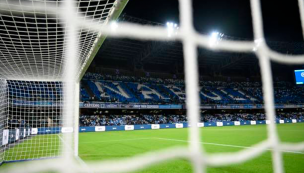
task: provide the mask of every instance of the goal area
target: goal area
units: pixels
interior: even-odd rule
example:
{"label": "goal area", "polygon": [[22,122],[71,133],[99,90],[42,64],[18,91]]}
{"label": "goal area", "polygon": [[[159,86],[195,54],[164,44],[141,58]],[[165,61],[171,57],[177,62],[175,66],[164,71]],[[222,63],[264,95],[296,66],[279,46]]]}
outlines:
{"label": "goal area", "polygon": [[[16,166],[0,168],[0,172],[14,173],[19,172],[45,172],[49,171],[62,172],[131,172],[162,162],[179,158],[189,160],[195,172],[206,172],[206,166],[216,167],[245,162],[271,150],[272,163],[274,172],[279,173],[284,172],[284,165],[282,157],[284,151],[299,151],[304,150],[304,143],[288,143],[280,141],[275,122],[275,112],[271,66],[271,61],[286,64],[304,64],[304,55],[289,55],[278,53],[267,46],[264,37],[260,0],[250,0],[254,35],[254,41],[240,41],[222,40],[215,45],[210,45],[209,36],[200,34],[196,32],[193,25],[192,4],[191,0],[179,0],[180,25],[177,32],[169,34],[166,28],[159,26],[151,26],[128,23],[113,23],[127,4],[128,0],[57,0],[39,0],[13,1],[0,1],[0,142],[0,163],[28,160],[39,160],[35,161],[24,162],[21,167]],[[118,160],[108,160],[85,163],[78,157],[79,109],[79,82],[89,66],[106,37],[120,37],[144,40],[169,41],[180,41],[183,45],[186,92],[187,97],[186,104],[189,123],[189,142],[187,147],[173,148],[147,153],[130,158]],[[201,133],[197,125],[200,116],[197,47],[234,52],[247,52],[254,53],[258,59],[262,76],[262,87],[264,95],[265,112],[270,123],[267,124],[267,139],[249,148],[233,153],[222,153],[212,154],[206,153],[200,142]],[[304,34],[304,0],[298,0],[299,10],[301,17],[302,29]]]}

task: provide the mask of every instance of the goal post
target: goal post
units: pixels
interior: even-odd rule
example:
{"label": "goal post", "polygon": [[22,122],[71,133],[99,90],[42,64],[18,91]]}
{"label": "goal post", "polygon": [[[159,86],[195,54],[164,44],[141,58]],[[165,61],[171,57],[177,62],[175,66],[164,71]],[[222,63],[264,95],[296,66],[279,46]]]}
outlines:
{"label": "goal post", "polygon": [[8,130],[6,130],[7,112],[7,83],[5,79],[0,79],[0,145],[0,166],[5,160],[5,156],[4,151],[5,153],[5,147],[8,142]]}
{"label": "goal post", "polygon": [[[0,78],[4,78],[0,82],[0,136],[1,141],[0,156],[0,163],[5,162],[61,157],[78,156],[79,114],[79,82],[106,38],[105,34],[86,27],[80,27],[74,22],[78,19],[93,21],[101,25],[105,25],[110,22],[117,19],[129,0],[105,0],[95,1],[87,0],[47,1],[40,1],[0,1]],[[7,137],[7,143],[3,143],[3,137]]]}
{"label": "goal post", "polygon": [[[106,40],[107,36],[106,34],[102,34],[102,32],[99,32],[100,36],[98,40],[97,40],[95,45],[92,47],[90,55],[86,62],[83,65],[81,69],[81,71],[78,79],[79,83],[80,81],[83,77],[85,74],[85,73],[91,64],[91,63],[101,47],[105,40]],[[112,14],[108,19],[108,21],[116,21],[121,14],[124,9],[129,1],[130,0],[122,0],[118,3],[117,3],[114,9]]]}
{"label": "goal post", "polygon": [[75,104],[74,111],[75,109],[74,114],[74,155],[77,159],[78,158],[79,148],[79,115],[80,111],[79,110],[80,94],[80,84],[81,83],[77,82],[75,84],[75,101],[74,106]]}

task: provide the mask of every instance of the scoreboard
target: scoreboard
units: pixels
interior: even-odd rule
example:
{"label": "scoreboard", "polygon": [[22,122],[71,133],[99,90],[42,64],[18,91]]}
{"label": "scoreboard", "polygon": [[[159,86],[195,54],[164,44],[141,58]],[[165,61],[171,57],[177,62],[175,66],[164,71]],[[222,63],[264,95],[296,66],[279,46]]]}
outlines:
{"label": "scoreboard", "polygon": [[297,84],[304,84],[304,70],[294,70],[295,74],[296,85]]}

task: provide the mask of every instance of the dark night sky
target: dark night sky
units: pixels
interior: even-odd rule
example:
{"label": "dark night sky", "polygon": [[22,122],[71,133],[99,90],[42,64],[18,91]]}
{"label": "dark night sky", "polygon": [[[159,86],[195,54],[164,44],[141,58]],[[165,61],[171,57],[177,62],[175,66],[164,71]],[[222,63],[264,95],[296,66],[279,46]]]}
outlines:
{"label": "dark night sky", "polygon": [[[216,30],[230,36],[242,38],[252,39],[253,35],[252,30],[250,4],[249,0],[193,0],[194,18],[194,23],[197,31],[203,33],[210,33],[214,30]],[[303,40],[302,37],[299,12],[297,0],[280,1],[270,0],[262,0],[262,10],[264,21],[264,28],[266,39],[273,41],[284,41],[291,42],[295,41],[299,42]],[[130,0],[124,11],[128,15],[156,22],[165,23],[168,21],[179,23],[178,19],[179,15],[178,6],[178,0]]]}

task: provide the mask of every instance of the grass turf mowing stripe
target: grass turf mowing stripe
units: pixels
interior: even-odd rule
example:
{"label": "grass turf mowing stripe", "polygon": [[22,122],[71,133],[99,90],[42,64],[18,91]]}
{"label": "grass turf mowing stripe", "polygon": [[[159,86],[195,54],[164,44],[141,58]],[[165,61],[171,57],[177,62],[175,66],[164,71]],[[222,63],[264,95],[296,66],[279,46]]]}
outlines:
{"label": "grass turf mowing stripe", "polygon": [[[86,142],[82,142],[85,143],[103,143],[120,142],[132,141],[145,140],[165,140],[170,141],[183,142],[188,143],[191,141],[175,139],[165,138],[157,138],[153,137],[155,138],[142,138],[132,139],[116,140],[104,141]],[[242,146],[236,145],[223,144],[217,143],[203,142],[199,142],[202,144],[207,145],[212,145],[225,147],[240,148],[244,149],[255,148],[253,147]],[[282,152],[298,154],[304,154],[304,152],[296,151],[290,151],[282,150]],[[81,154],[81,156],[98,156],[98,154]],[[271,149],[267,149],[270,151],[271,151]]]}
{"label": "grass turf mowing stripe", "polygon": [[[188,139],[188,129],[171,129],[149,130],[117,131],[82,133],[79,134],[79,154],[85,162],[105,160],[112,160],[130,157],[147,152],[151,152],[167,148],[178,146],[186,146]],[[236,152],[242,150],[243,148],[204,144],[203,143],[209,143],[229,145],[233,146],[250,147],[257,143],[267,139],[267,133],[266,125],[261,125],[251,126],[245,126],[203,127],[201,137],[202,144],[208,153],[223,153]],[[57,150],[61,146],[59,137],[56,135],[37,135],[30,140],[15,146],[9,152],[13,158],[33,158],[38,152],[42,156],[49,156],[50,151]],[[231,173],[244,172],[256,173],[261,172],[272,172],[272,161],[270,151],[267,151],[259,157],[241,164],[215,168],[208,168],[208,172],[218,173],[223,172]],[[152,166],[143,170],[139,170],[140,173],[149,173],[178,172],[183,173],[192,171],[191,166],[187,160],[177,159],[172,161],[166,162]],[[278,124],[277,128],[281,141],[295,143],[304,141],[304,123],[299,123],[295,124]],[[304,159],[303,154],[291,153],[283,153],[284,162],[284,166],[286,173],[291,172],[304,172]],[[161,140],[156,138],[172,139],[177,140],[181,140],[184,142],[169,140]],[[10,163],[3,166],[15,166],[15,163]],[[17,149],[23,153],[14,152]],[[36,148],[43,146],[47,144],[44,148]],[[53,140],[56,143],[48,143]]]}
{"label": "grass turf mowing stripe", "polygon": [[[188,139],[188,129],[184,128],[185,129],[167,129],[153,130],[115,131],[108,132],[86,133],[80,133],[80,153],[83,160],[87,162],[92,161],[105,160],[109,159],[112,160],[131,157],[140,154],[177,146],[186,146]],[[213,127],[205,127],[201,128],[202,134],[201,133],[202,146],[203,144],[207,153],[222,153],[236,152],[245,149],[242,147],[251,147],[255,144],[267,139],[267,132],[266,125],[259,125],[253,126],[249,125],[247,126],[235,126]],[[272,160],[270,151],[266,151],[265,153],[258,157],[244,163],[229,166],[214,168],[208,168],[208,172],[213,172],[217,173],[222,172],[233,173],[240,172],[244,173],[245,172],[255,173],[262,172],[272,172]],[[304,141],[304,123],[299,123],[297,124],[278,124],[277,127],[280,139],[285,142],[293,142],[295,143]],[[192,171],[191,165],[185,160],[178,159],[176,160],[162,163],[145,169],[140,171],[141,173],[172,172],[181,172],[183,173]],[[304,172],[304,161],[303,154],[295,153],[284,153],[284,165],[286,172]],[[202,143],[211,143],[235,146],[240,146],[243,148],[204,144]],[[161,138],[178,140],[182,140],[184,141],[162,140],[155,138]]]}

